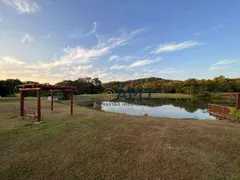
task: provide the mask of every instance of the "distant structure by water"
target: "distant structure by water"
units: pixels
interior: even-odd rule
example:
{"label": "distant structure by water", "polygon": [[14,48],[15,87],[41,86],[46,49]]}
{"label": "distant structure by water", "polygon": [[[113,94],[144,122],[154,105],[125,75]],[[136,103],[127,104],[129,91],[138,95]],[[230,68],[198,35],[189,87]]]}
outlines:
{"label": "distant structure by water", "polygon": [[[53,96],[53,101],[58,101],[58,96]],[[51,96],[48,96],[48,101],[51,101]]]}

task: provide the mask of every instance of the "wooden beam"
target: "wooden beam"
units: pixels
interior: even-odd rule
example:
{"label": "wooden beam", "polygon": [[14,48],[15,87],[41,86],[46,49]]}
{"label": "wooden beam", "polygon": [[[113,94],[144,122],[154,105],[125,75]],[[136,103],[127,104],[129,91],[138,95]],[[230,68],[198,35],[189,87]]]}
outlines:
{"label": "wooden beam", "polygon": [[51,90],[51,111],[53,111],[53,92]]}
{"label": "wooden beam", "polygon": [[62,92],[62,90],[48,90],[51,92]]}
{"label": "wooden beam", "polygon": [[39,123],[41,120],[41,99],[40,90],[37,90],[37,117]]}
{"label": "wooden beam", "polygon": [[74,92],[74,90],[66,89],[67,90],[61,89],[58,89],[54,90],[50,90],[50,92]]}
{"label": "wooden beam", "polygon": [[40,90],[40,88],[21,88],[18,90],[23,91],[31,91]]}
{"label": "wooden beam", "polygon": [[73,93],[71,91],[70,96],[70,111],[72,117],[73,114]]}
{"label": "wooden beam", "polygon": [[20,116],[23,117],[24,115],[24,95],[23,91],[20,90]]}
{"label": "wooden beam", "polygon": [[232,99],[236,100],[237,96],[237,94],[235,95],[229,95]]}

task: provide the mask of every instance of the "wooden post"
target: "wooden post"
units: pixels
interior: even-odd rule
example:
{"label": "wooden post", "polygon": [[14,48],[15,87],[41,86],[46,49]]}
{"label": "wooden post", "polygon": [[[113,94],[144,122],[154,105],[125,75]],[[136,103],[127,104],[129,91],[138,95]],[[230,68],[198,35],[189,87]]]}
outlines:
{"label": "wooden post", "polygon": [[37,114],[38,122],[42,121],[41,120],[41,99],[40,90],[37,90]]}
{"label": "wooden post", "polygon": [[51,90],[51,111],[53,111],[53,92]]}
{"label": "wooden post", "polygon": [[240,109],[240,93],[237,93],[236,96],[236,109]]}
{"label": "wooden post", "polygon": [[24,115],[24,95],[23,91],[20,90],[20,116],[23,117]]}
{"label": "wooden post", "polygon": [[211,115],[212,110],[211,109],[211,104],[208,104],[209,114]]}
{"label": "wooden post", "polygon": [[72,117],[73,114],[73,92],[70,92],[70,111]]}

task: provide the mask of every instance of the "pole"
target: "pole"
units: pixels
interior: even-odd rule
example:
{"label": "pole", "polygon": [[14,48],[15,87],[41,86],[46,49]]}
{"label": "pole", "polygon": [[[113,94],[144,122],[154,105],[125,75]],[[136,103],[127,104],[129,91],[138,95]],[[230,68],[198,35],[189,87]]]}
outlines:
{"label": "pole", "polygon": [[72,117],[73,114],[73,92],[70,92],[70,111]]}
{"label": "pole", "polygon": [[53,111],[53,92],[51,90],[51,111]]}
{"label": "pole", "polygon": [[41,120],[41,103],[40,90],[37,90],[37,114],[38,122],[42,121]]}
{"label": "pole", "polygon": [[20,116],[23,117],[24,115],[24,95],[23,91],[20,90]]}

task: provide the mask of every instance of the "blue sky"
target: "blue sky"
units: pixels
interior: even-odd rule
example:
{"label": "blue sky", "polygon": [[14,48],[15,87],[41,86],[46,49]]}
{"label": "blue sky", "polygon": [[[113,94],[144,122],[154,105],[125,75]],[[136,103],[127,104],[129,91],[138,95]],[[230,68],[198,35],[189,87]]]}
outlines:
{"label": "blue sky", "polygon": [[156,0],[123,0],[119,1],[105,0],[60,0],[0,0],[0,79],[13,78],[18,78],[22,80],[29,80],[54,83],[66,79],[75,79],[88,76],[100,78],[103,82],[150,77],[158,77],[183,80],[188,78],[207,79],[222,75],[232,78],[240,77],[240,26],[239,22],[240,14],[240,1],[236,0],[203,0],[199,1],[187,0],[170,0],[166,1]]}

